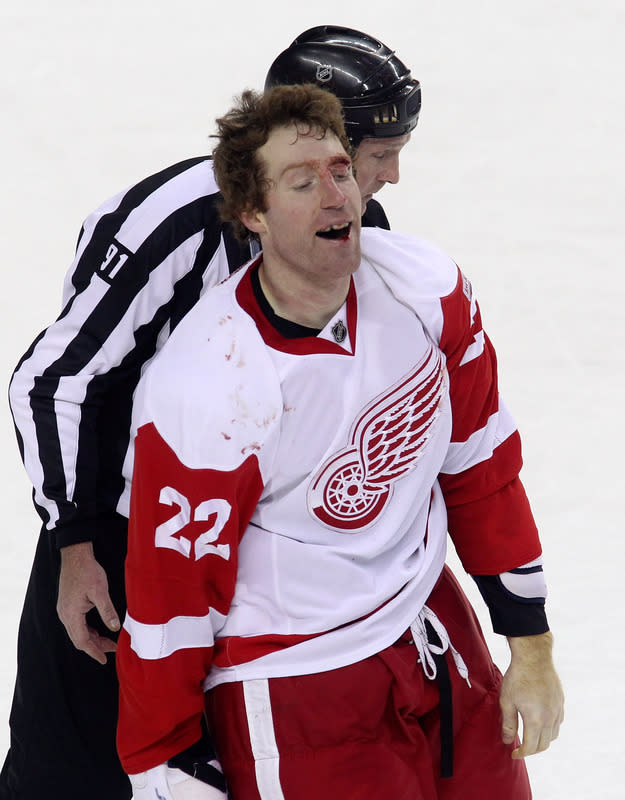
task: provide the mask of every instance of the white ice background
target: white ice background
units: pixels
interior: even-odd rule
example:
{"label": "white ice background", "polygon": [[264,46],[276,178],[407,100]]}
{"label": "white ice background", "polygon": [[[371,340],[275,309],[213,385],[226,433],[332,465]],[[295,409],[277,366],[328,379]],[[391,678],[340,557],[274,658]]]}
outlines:
{"label": "white ice background", "polygon": [[[394,228],[432,240],[454,257],[471,279],[480,299],[485,326],[498,349],[502,390],[517,419],[524,441],[524,480],[541,530],[550,587],[549,616],[556,639],[555,655],[567,695],[567,720],[551,750],[528,760],[536,800],[623,800],[621,725],[625,718],[624,546],[623,541],[624,364],[625,58],[625,6],[621,0],[450,0],[391,3],[336,0],[223,3],[195,0],[56,0],[3,0],[0,12],[1,307],[0,368],[3,384],[32,338],[59,313],[62,282],[83,218],[109,195],[168,164],[207,151],[214,120],[244,87],[259,88],[274,56],[305,28],[329,22],[367,30],[392,46],[423,84],[423,108],[420,123],[402,159],[402,181],[379,194]],[[14,676],[17,624],[38,527],[5,400],[0,405],[2,536],[0,547],[0,759],[8,746],[8,716]],[[506,642],[489,636],[499,666],[507,664]],[[464,581],[487,631],[490,625],[470,579]]]}

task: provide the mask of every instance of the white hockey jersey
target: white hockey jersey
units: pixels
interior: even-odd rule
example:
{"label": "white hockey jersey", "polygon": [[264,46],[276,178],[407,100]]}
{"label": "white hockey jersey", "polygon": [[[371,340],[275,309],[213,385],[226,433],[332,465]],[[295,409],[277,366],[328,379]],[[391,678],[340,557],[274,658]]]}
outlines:
{"label": "white hockey jersey", "polygon": [[530,561],[541,553],[536,530],[518,474],[521,465],[519,437],[513,421],[498,395],[495,356],[484,333],[469,282],[446,255],[411,237],[375,230],[362,231],[363,260],[352,281],[347,300],[318,336],[286,340],[267,322],[254,297],[250,275],[259,261],[252,262],[205,295],[180,324],[144,376],[135,397],[135,449],[127,572],[128,613],[117,651],[121,688],[119,747],[125,769],[133,774],[160,763],[198,739],[203,691],[221,682],[322,672],[361,660],[391,644],[409,627],[428,597],[443,567],[448,527],[467,570],[477,573],[500,572]]}

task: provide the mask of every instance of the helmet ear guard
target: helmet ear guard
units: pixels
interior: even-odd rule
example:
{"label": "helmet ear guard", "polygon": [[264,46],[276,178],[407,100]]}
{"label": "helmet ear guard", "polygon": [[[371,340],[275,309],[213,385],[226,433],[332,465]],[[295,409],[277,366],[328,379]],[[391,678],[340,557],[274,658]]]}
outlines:
{"label": "helmet ear guard", "polygon": [[344,103],[344,113],[347,136],[355,147],[365,138],[387,138],[403,136],[411,132],[417,125],[421,102],[421,90],[419,81],[412,79],[392,101],[381,104],[348,106]]}
{"label": "helmet ear guard", "polygon": [[421,104],[421,91],[419,82],[412,78],[409,70],[386,45],[365,33],[338,26],[318,26],[303,33],[275,59],[267,74],[265,89],[278,85],[313,83],[334,93],[343,105],[347,135],[355,147],[365,138],[387,138],[405,135],[414,129],[417,123]]}

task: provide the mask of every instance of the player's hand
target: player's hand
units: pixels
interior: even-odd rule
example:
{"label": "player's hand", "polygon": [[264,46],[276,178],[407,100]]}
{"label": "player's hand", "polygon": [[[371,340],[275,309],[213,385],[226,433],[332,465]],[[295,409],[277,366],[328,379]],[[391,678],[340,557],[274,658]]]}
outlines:
{"label": "player's hand", "polygon": [[523,736],[521,745],[512,752],[512,758],[522,758],[546,750],[557,736],[564,717],[564,694],[552,660],[552,636],[550,632],[535,636],[508,638],[511,651],[511,661],[503,681],[500,699],[500,705],[503,713],[502,736],[504,743],[511,744],[517,736],[519,727],[519,714],[523,721]]}
{"label": "player's hand", "polygon": [[133,800],[183,800],[226,800],[226,794],[217,788],[190,776],[178,769],[169,767],[164,763],[145,772],[129,776],[133,791]]}
{"label": "player's hand", "polygon": [[91,541],[67,546],[61,549],[61,566],[57,604],[57,613],[75,647],[83,651],[100,663],[106,664],[106,653],[116,651],[116,642],[100,635],[97,631],[87,625],[86,615],[92,608],[96,608],[104,624],[112,631],[118,631],[120,627],[120,620],[109,595],[107,575],[95,558]]}

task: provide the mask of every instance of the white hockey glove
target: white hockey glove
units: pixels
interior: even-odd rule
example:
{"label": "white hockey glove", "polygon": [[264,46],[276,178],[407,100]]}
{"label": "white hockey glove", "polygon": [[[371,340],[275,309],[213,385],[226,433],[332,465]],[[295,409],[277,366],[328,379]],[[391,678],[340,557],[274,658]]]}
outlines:
{"label": "white hockey glove", "polygon": [[215,787],[191,776],[179,769],[168,766],[166,762],[142,773],[129,776],[133,791],[132,800],[226,800],[226,793]]}

